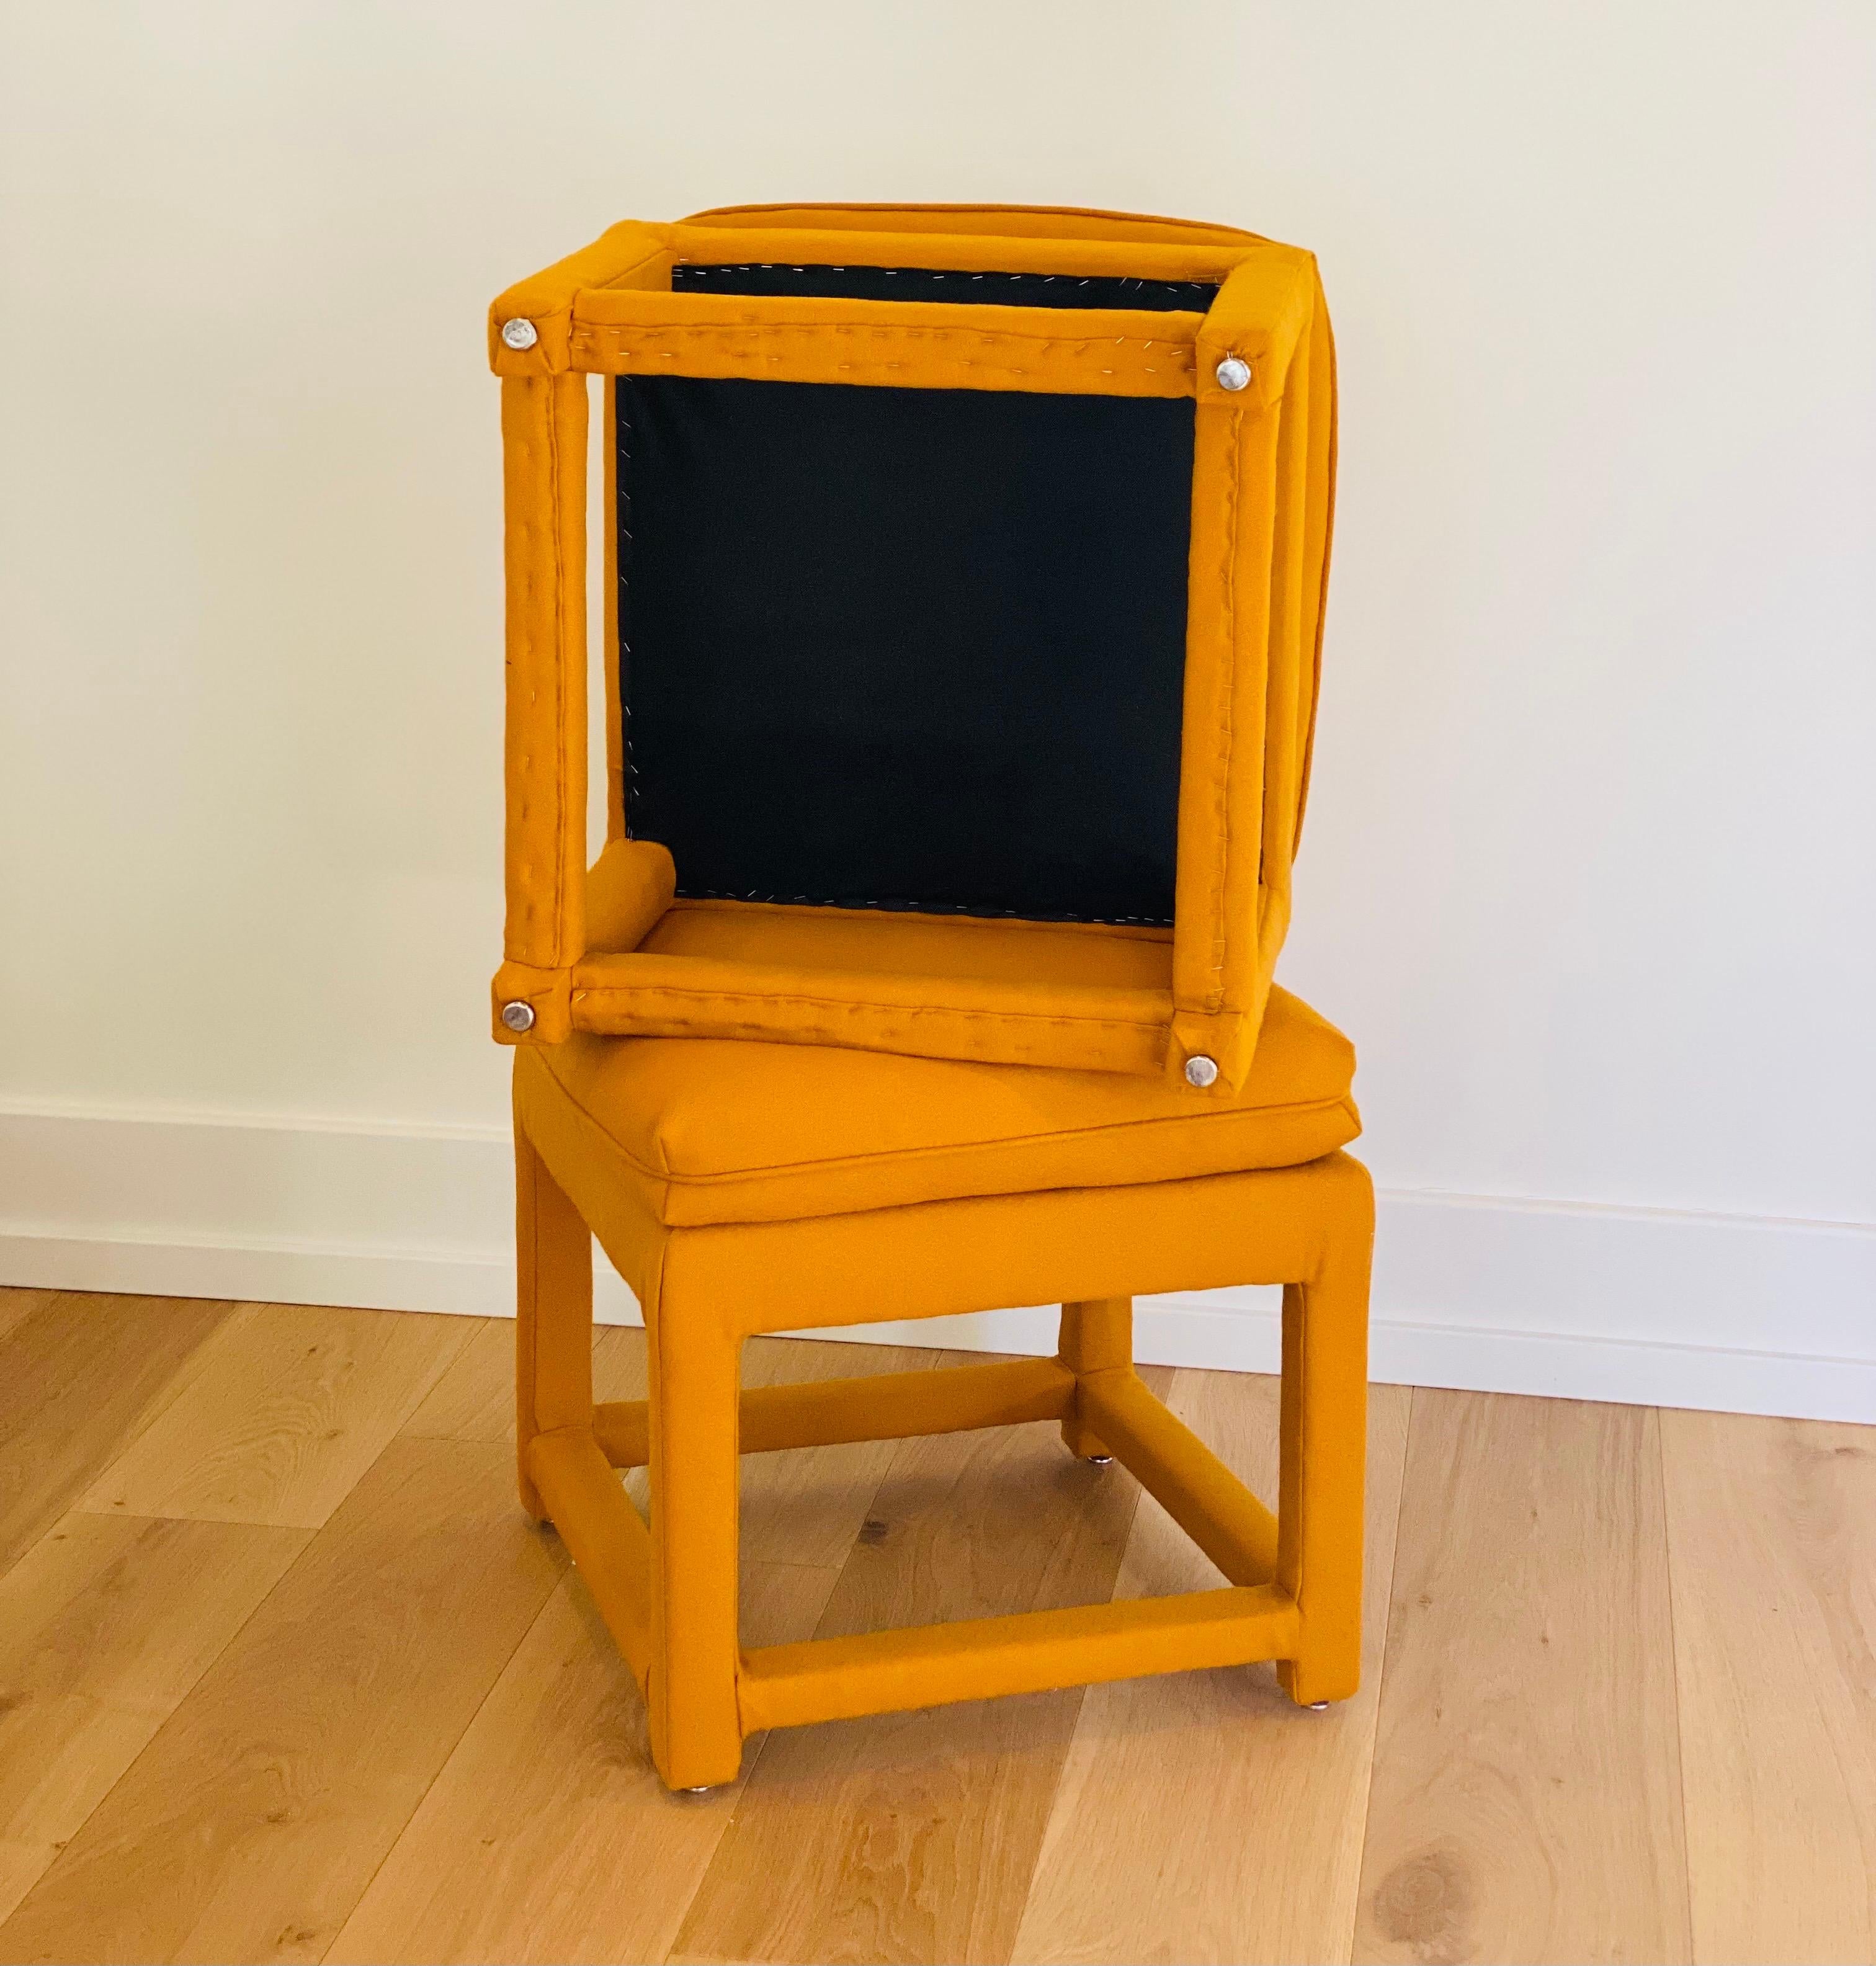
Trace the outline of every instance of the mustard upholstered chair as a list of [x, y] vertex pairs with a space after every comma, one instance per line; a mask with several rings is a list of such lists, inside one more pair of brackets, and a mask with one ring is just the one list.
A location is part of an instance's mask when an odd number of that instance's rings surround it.
[[[1326, 316], [1310, 256], [1226, 229], [1096, 214], [975, 208], [772, 208], [622, 227], [495, 303], [490, 345], [503, 387], [508, 575], [508, 924], [495, 1027], [515, 1056], [521, 1492], [563, 1537], [647, 1697], [657, 1768], [678, 1789], [729, 1781], [756, 1729], [1175, 1669], [1274, 1660], [1291, 1697], [1313, 1707], [1350, 1695], [1358, 1680], [1370, 1186], [1344, 1148], [1358, 1131], [1347, 1041], [1272, 981], [1307, 778], [1333, 488], [1334, 376]], [[738, 1642], [737, 1536], [741, 1453], [1055, 1420], [1072, 1453], [1124, 1462], [1228, 1580], [1215, 1591], [746, 1651]], [[1133, 1296], [1254, 1282], [1284, 1285], [1281, 1484], [1274, 1516], [1146, 1387], [1133, 1368]], [[738, 1352], [749, 1335], [1060, 1302], [1059, 1355], [897, 1377], [740, 1392]], [[608, 841], [585, 868], [586, 378], [605, 385]], [[649, 1331], [649, 1399], [596, 1407], [591, 1380], [592, 1238], [637, 1292]], [[649, 1465], [649, 1523], [614, 1471]]]

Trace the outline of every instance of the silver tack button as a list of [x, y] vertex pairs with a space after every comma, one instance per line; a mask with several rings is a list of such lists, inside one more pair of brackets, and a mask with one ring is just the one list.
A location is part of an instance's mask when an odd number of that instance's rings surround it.
[[539, 337], [533, 322], [526, 318], [517, 317], [506, 321], [500, 330], [501, 340], [508, 348], [518, 351], [524, 351], [535, 346]]
[[[534, 1010], [530, 1004], [517, 1000], [504, 1004], [501, 1012], [501, 1020], [509, 1030], [519, 1033], [530, 1030], [536, 1021]], [[1190, 1076], [1191, 1068], [1188, 1065], [1188, 1072]]]
[[1218, 1068], [1214, 1060], [1206, 1055], [1194, 1055], [1188, 1059], [1184, 1068], [1185, 1076], [1190, 1085], [1198, 1088], [1209, 1088], [1218, 1078]]
[[1236, 355], [1230, 355], [1220, 362], [1215, 372], [1216, 379], [1220, 386], [1228, 392], [1238, 392], [1246, 388], [1251, 381], [1252, 372], [1249, 363]]

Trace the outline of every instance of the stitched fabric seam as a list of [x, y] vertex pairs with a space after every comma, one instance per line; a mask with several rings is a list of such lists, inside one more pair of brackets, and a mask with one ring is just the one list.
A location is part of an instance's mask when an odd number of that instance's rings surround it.
[[[598, 1133], [609, 1149], [637, 1173], [670, 1185], [704, 1188], [882, 1162], [903, 1165], [906, 1161], [1025, 1146], [1042, 1141], [1078, 1140], [1140, 1128], [1187, 1125], [1199, 1120], [1223, 1121], [1260, 1117], [1267, 1114], [1297, 1114], [1344, 1109], [1355, 1118], [1352, 1101], [1345, 1094], [1332, 1099], [1216, 1114], [1195, 1114], [1189, 1117], [1170, 1115], [1152, 1120], [1117, 1122], [1101, 1127], [1075, 1129], [1072, 1133], [1005, 1136], [993, 1141], [902, 1149], [818, 1161], [797, 1162], [714, 1174], [692, 1175], [642, 1162], [550, 1068], [545, 1068], [550, 1082], [571, 1107]], [[1102, 1185], [1141, 1185], [1122, 1182]]]
[[1067, 353], [1112, 348], [1165, 349], [1170, 361], [1194, 356], [1194, 343], [1178, 337], [1069, 337], [1044, 335], [1021, 330], [934, 327], [911, 325], [891, 326], [862, 321], [849, 322], [646, 324], [576, 323], [572, 331], [574, 341], [609, 337], [614, 343], [654, 341], [662, 337], [764, 337], [785, 334], [826, 336], [840, 334], [866, 334], [897, 340], [974, 339], [981, 345], [998, 340], [1031, 342]]
[[621, 811], [625, 836], [630, 838], [632, 813], [637, 776], [632, 743], [631, 668], [633, 653], [631, 646], [630, 564], [635, 547], [630, 521], [633, 512], [629, 437], [632, 430], [621, 400], [621, 376], [612, 381], [615, 489], [614, 511], [609, 516], [616, 540], [617, 611], [619, 646], [614, 653], [617, 675], [622, 764]]
[[[1343, 1097], [1274, 1106], [1117, 1122], [1059, 1133], [998, 1136], [991, 1139], [908, 1148], [695, 1174], [667, 1166], [664, 1175], [674, 1184], [703, 1189], [823, 1174], [838, 1174], [854, 1168], [885, 1163], [896, 1168], [935, 1160], [947, 1160], [977, 1153], [1023, 1150], [1059, 1142], [1078, 1146], [1110, 1136], [1138, 1132], [1156, 1135], [1162, 1130], [1202, 1125], [1215, 1130], [1235, 1123], [1247, 1128], [1273, 1116], [1292, 1119], [1350, 1110], [1351, 1102]], [[1143, 1184], [1122, 1181], [1107, 1185]]]
[[[712, 273], [733, 275], [778, 271], [840, 274], [856, 271], [891, 277], [904, 276], [914, 283], [931, 278], [959, 283], [1039, 282], [1047, 286], [1126, 285], [1129, 279], [1142, 289], [1152, 286], [1166, 294], [1181, 288], [1178, 302], [1168, 300], [1132, 308], [1125, 299], [1055, 310], [1065, 314], [1081, 312], [1149, 312], [1160, 315], [1182, 313], [1204, 316], [1215, 301], [1220, 282], [1201, 279], [1178, 280], [1137, 274], [1083, 274], [1004, 269], [936, 268], [912, 263], [915, 253], [901, 266], [855, 260], [840, 265], [817, 260], [798, 266], [786, 260], [700, 261], [684, 256], [674, 259], [672, 292], [704, 295], [709, 290], [687, 279], [681, 285], [676, 276], [679, 267], [702, 279]], [[849, 298], [872, 305], [985, 305], [981, 295], [964, 303], [927, 292], [910, 301], [903, 295], [827, 295], [744, 290], [719, 294], [714, 297], [748, 300]], [[1022, 307], [1025, 298], [1019, 294], [1007, 304]]]
[[1237, 655], [1235, 629], [1235, 576], [1239, 496], [1239, 468], [1242, 433], [1241, 412], [1233, 411], [1231, 415], [1226, 474], [1223, 567], [1220, 590], [1223, 666], [1220, 734], [1214, 775], [1214, 796], [1218, 839], [1213, 894], [1213, 961], [1204, 1008], [1214, 1014], [1222, 1008], [1226, 947], [1226, 890], [1230, 836], [1229, 785], [1233, 732]]
[[[1164, 947], [1168, 946], [1165, 937], [1159, 934], [1134, 935], [1127, 923], [1116, 920], [1087, 920], [1078, 918], [985, 915], [968, 912], [932, 917], [943, 921], [948, 937], [953, 930], [981, 928], [1001, 936], [1012, 930], [1045, 934], [1088, 927], [1121, 930], [1120, 939]], [[776, 901], [749, 900], [743, 896], [714, 897], [680, 893], [676, 898], [682, 903], [710, 904], [711, 913], [721, 907], [790, 909], [798, 904]], [[858, 918], [881, 919], [920, 918], [924, 912], [921, 908], [888, 910], [859, 905], [846, 908], [846, 914]], [[1137, 925], [1149, 928], [1172, 926], [1141, 920]]]
[[548, 465], [549, 547], [552, 574], [553, 644], [550, 656], [553, 687], [552, 733], [554, 746], [555, 803], [551, 817], [554, 836], [553, 909], [550, 943], [556, 959], [548, 966], [558, 967], [574, 959], [566, 946], [566, 884], [565, 852], [568, 797], [563, 669], [566, 649], [565, 569], [562, 556], [561, 498], [562, 467], [557, 385], [551, 379], [539, 385], [544, 394]]
[[[704, 227], [707, 221], [777, 212], [900, 214], [904, 212], [1092, 218], [1112, 223], [1112, 237], [1123, 243], [1155, 243], [1133, 239], [1124, 229], [1142, 224], [1191, 232], [1224, 250], [1235, 250], [1241, 243], [1248, 257], [1251, 248], [1270, 243], [1266, 237], [1235, 227], [1176, 218], [1112, 211], [1104, 208], [1014, 205], [992, 202], [941, 202], [905, 205], [868, 201], [838, 201], [818, 206], [782, 201], [711, 208], [679, 221], [679, 224]], [[850, 228], [866, 236], [886, 236], [915, 242], [927, 236], [921, 233], [900, 233], [856, 227]], [[1021, 234], [988, 234], [991, 237], [1025, 237]]]
[[695, 999], [701, 1002], [750, 1003], [777, 1005], [802, 1004], [820, 1007], [921, 1017], [939, 1016], [981, 1023], [999, 1023], [1013, 1020], [1052, 1024], [1088, 1024], [1117, 1030], [1157, 1032], [1162, 1028], [1159, 1021], [1098, 1017], [1092, 1014], [1040, 1013], [1017, 1010], [985, 1011], [943, 1006], [907, 1006], [867, 1001], [756, 991], [710, 991], [672, 984], [642, 982], [579, 985], [572, 992], [575, 998], [656, 994]]
[[877, 900], [840, 900], [799, 894], [787, 897], [752, 892], [741, 894], [720, 890], [679, 888], [675, 891], [677, 899], [727, 901], [787, 907], [797, 905], [837, 909], [857, 914], [918, 914], [948, 920], [956, 916], [996, 923], [1006, 920], [1033, 923], [1043, 927], [1053, 925], [1169, 927], [1174, 925], [1171, 917], [1130, 916], [1117, 917], [1075, 914], [1046, 916], [1023, 915], [1013, 910], [991, 913], [976, 904], [952, 905], [927, 900], [913, 901], [895, 897]]

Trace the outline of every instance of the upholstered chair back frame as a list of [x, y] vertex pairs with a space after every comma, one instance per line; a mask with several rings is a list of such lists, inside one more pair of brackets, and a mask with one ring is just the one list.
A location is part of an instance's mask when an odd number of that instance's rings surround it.
[[[625, 224], [495, 301], [488, 346], [502, 388], [508, 599], [507, 933], [493, 999], [501, 1042], [553, 1044], [572, 1031], [770, 1038], [963, 1059], [1172, 1075], [1198, 1100], [1243, 1084], [1288, 917], [1291, 870], [1307, 788], [1333, 504], [1336, 404], [1331, 330], [1311, 256], [1230, 228], [1106, 214], [1004, 208], [730, 208], [669, 224]], [[608, 501], [602, 527], [609, 839], [587, 866], [587, 461], [595, 392]]]

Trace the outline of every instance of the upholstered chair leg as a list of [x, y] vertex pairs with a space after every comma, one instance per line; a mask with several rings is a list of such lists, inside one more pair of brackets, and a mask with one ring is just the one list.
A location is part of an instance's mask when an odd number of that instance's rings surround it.
[[742, 1742], [736, 1689], [738, 1653], [738, 1568], [739, 1342], [710, 1315], [710, 1306], [686, 1304], [675, 1313], [668, 1268], [657, 1303], [647, 1304], [653, 1584], [653, 1645], [648, 1694], [653, 1757], [667, 1787], [685, 1790], [728, 1783], [739, 1774]]
[[517, 1122], [514, 1135], [517, 1198], [517, 1310], [516, 1326], [518, 1478], [522, 1504], [537, 1521], [546, 1513], [528, 1470], [529, 1445], [537, 1434], [566, 1426], [589, 1427], [591, 1423], [591, 1242], [588, 1230]]
[[1361, 1184], [1361, 1223], [1350, 1223], [1333, 1239], [1320, 1273], [1307, 1284], [1287, 1286], [1284, 1294], [1278, 1581], [1298, 1602], [1301, 1637], [1296, 1658], [1278, 1664], [1279, 1681], [1292, 1700], [1307, 1707], [1346, 1699], [1357, 1690], [1360, 1680], [1367, 1373], [1367, 1310], [1372, 1213], [1365, 1172], [1348, 1162]]
[[[1092, 1372], [1132, 1364], [1133, 1357], [1132, 1299], [1123, 1297], [1064, 1304], [1062, 1307], [1059, 1354], [1063, 1364], [1080, 1377]], [[1062, 1423], [1062, 1438], [1070, 1452], [1085, 1460], [1110, 1459], [1111, 1451], [1079, 1420], [1078, 1410]]]

